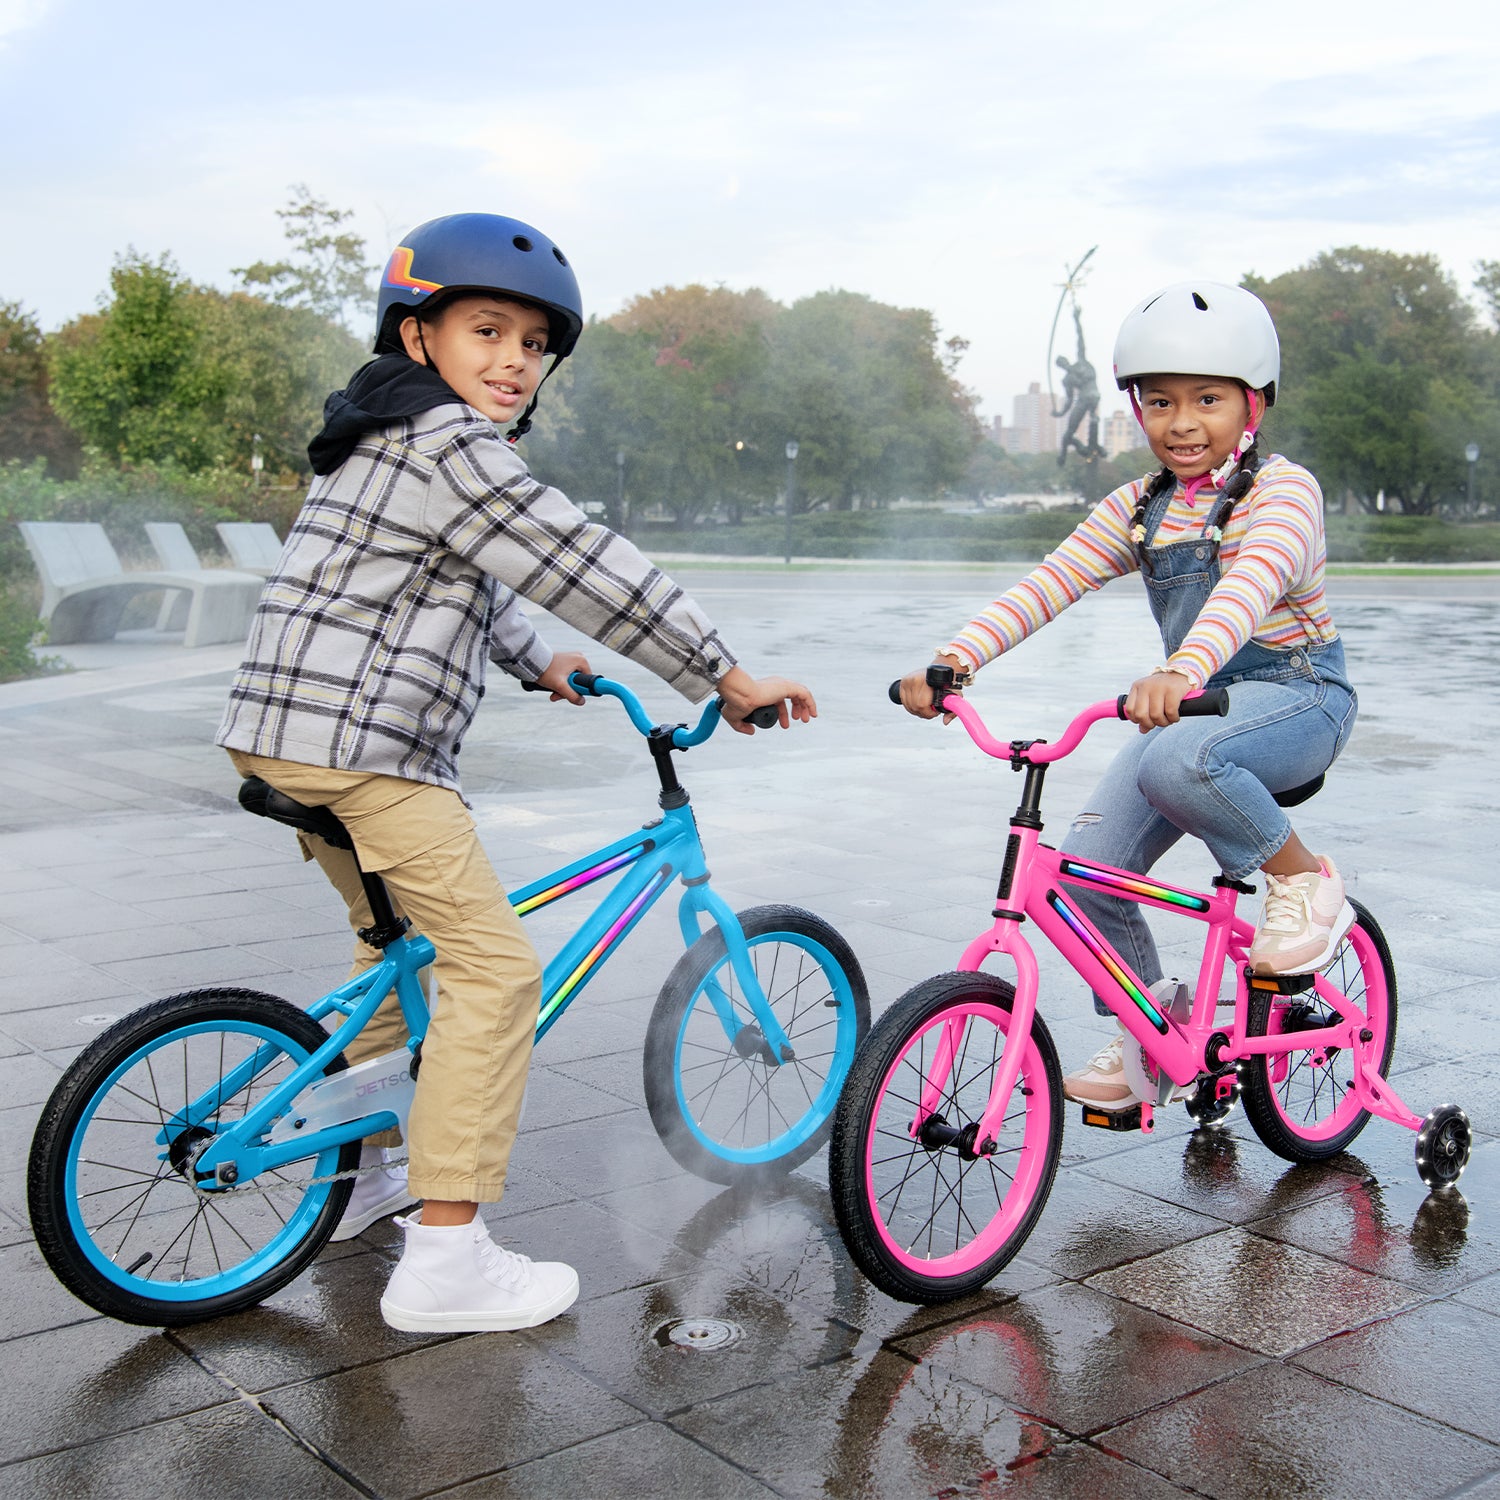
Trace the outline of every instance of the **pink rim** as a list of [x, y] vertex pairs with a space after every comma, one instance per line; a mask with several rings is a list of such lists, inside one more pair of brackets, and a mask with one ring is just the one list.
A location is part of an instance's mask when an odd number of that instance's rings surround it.
[[[871, 1222], [887, 1253], [905, 1269], [932, 1278], [966, 1273], [1002, 1250], [1024, 1220], [1045, 1174], [1052, 1125], [1050, 1090], [1040, 1054], [1028, 1034], [1019, 1080], [1007, 1110], [1000, 1147], [993, 1156], [966, 1163], [952, 1147], [930, 1152], [907, 1134], [939, 1033], [950, 1020], [965, 1018], [964, 1041], [939, 1107], [950, 1125], [963, 1125], [978, 1119], [986, 1101], [1012, 1019], [1009, 1012], [984, 1002], [965, 1002], [944, 1008], [910, 1039], [884, 1075], [876, 1094], [864, 1151], [865, 1194]], [[906, 1229], [910, 1247], [894, 1234], [892, 1219]]]
[[[1288, 1130], [1303, 1140], [1320, 1141], [1338, 1135], [1364, 1112], [1352, 1089], [1335, 1077], [1335, 1065], [1314, 1066], [1309, 1053], [1292, 1053], [1281, 1059], [1287, 1071], [1279, 1080], [1272, 1071], [1271, 1100]], [[1389, 1024], [1388, 997], [1384, 968], [1374, 942], [1357, 922], [1332, 960], [1318, 975], [1317, 992], [1337, 991], [1365, 1011], [1376, 1038], [1377, 1050], [1383, 1052]], [[1280, 1010], [1274, 1005], [1268, 1030], [1278, 1031]], [[1347, 1071], [1347, 1053], [1334, 1060], [1340, 1071]], [[1278, 1059], [1268, 1059], [1268, 1068], [1274, 1068]]]

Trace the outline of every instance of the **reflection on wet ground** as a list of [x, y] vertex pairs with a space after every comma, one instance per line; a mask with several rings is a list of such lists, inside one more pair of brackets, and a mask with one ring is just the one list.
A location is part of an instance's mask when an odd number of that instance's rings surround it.
[[[102, 1025], [150, 997], [194, 984], [240, 982], [306, 1001], [341, 974], [346, 937], [331, 897], [278, 832], [232, 809], [233, 778], [209, 744], [227, 667], [184, 680], [181, 652], [144, 649], [115, 685], [79, 680], [50, 697], [0, 693], [0, 1085], [0, 1376], [10, 1397], [0, 1445], [0, 1492], [31, 1495], [197, 1494], [555, 1496], [1386, 1496], [1500, 1495], [1500, 1421], [1493, 1395], [1500, 1343], [1500, 926], [1489, 887], [1496, 823], [1500, 609], [1469, 579], [1461, 602], [1366, 579], [1334, 581], [1335, 601], [1362, 701], [1361, 722], [1325, 793], [1297, 814], [1307, 842], [1333, 853], [1390, 938], [1399, 975], [1398, 1085], [1417, 1109], [1455, 1098], [1474, 1118], [1477, 1148], [1460, 1190], [1429, 1197], [1415, 1175], [1410, 1134], [1375, 1122], [1332, 1164], [1297, 1168], [1267, 1153], [1238, 1114], [1203, 1132], [1176, 1110], [1151, 1140], [1066, 1126], [1063, 1163], [1048, 1210], [1021, 1254], [979, 1297], [934, 1309], [892, 1303], [858, 1276], [833, 1228], [819, 1157], [774, 1191], [732, 1192], [683, 1175], [650, 1133], [639, 1077], [640, 1036], [680, 940], [662, 907], [538, 1051], [526, 1130], [494, 1228], [523, 1251], [573, 1259], [585, 1292], [571, 1314], [531, 1333], [457, 1338], [402, 1336], [384, 1327], [375, 1304], [397, 1249], [389, 1223], [339, 1247], [255, 1313], [163, 1334], [99, 1320], [56, 1285], [29, 1239], [22, 1172], [32, 1125], [62, 1066]], [[882, 689], [971, 611], [979, 578], [703, 576], [696, 591], [744, 657], [811, 680], [823, 714], [813, 729], [748, 742], [728, 736], [683, 760], [717, 884], [739, 904], [791, 899], [834, 920], [863, 959], [877, 1010], [951, 960], [986, 917], [1016, 781], [953, 733], [900, 718]], [[649, 767], [604, 704], [556, 709], [495, 686], [465, 748], [467, 782], [496, 865], [513, 884], [653, 812]], [[1002, 735], [1052, 734], [1080, 702], [1110, 694], [1158, 654], [1140, 598], [1126, 589], [1091, 601], [985, 676], [976, 692]], [[1043, 959], [1043, 1008], [1066, 1064], [1092, 1051], [1102, 1032], [1076, 985]], [[1048, 782], [1053, 829], [1077, 808], [1116, 742], [1103, 732]], [[1200, 882], [1209, 872], [1195, 849], [1173, 850], [1163, 872]], [[677, 712], [666, 691], [624, 667], [663, 716]], [[1186, 956], [1190, 945], [1164, 926], [1164, 952]]]

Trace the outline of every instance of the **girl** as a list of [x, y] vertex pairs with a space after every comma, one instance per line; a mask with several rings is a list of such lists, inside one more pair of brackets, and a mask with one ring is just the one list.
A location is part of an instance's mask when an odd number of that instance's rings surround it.
[[[1255, 432], [1277, 393], [1279, 346], [1271, 316], [1258, 298], [1238, 287], [1194, 281], [1170, 286], [1139, 304], [1122, 324], [1113, 356], [1117, 384], [1128, 393], [1161, 471], [1112, 492], [1039, 567], [964, 626], [936, 655], [963, 686], [975, 672], [1112, 578], [1140, 569], [1166, 651], [1165, 663], [1133, 682], [1125, 707], [1142, 736], [1118, 755], [1063, 842], [1067, 853], [1145, 873], [1184, 832], [1200, 837], [1231, 879], [1265, 871], [1268, 893], [1248, 958], [1256, 973], [1309, 972], [1328, 962], [1355, 919], [1333, 861], [1309, 852], [1272, 796], [1317, 779], [1341, 752], [1356, 717], [1356, 701], [1323, 592], [1325, 546], [1320, 489], [1310, 472], [1280, 455], [1260, 458]], [[1101, 932], [1148, 984], [1162, 979], [1155, 944], [1138, 905], [1079, 890], [1074, 896]], [[1127, 1080], [1120, 1035], [1064, 1081], [1067, 1097], [1098, 1107], [1122, 1110], [1140, 1099]], [[1188, 691], [1230, 686], [1229, 717], [1178, 721], [1178, 706]], [[924, 668], [901, 681], [903, 705], [919, 718], [935, 717]]]

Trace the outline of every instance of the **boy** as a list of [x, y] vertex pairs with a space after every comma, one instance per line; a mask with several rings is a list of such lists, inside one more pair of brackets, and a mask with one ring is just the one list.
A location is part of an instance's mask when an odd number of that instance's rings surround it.
[[[717, 690], [736, 728], [755, 707], [777, 704], [782, 726], [816, 716], [809, 690], [784, 678], [751, 679], [696, 604], [631, 546], [532, 477], [510, 444], [527, 429], [541, 382], [574, 348], [583, 325], [577, 281], [561, 250], [527, 224], [490, 214], [460, 214], [423, 223], [395, 249], [381, 281], [374, 359], [325, 404], [325, 427], [309, 447], [316, 478], [263, 595], [218, 737], [242, 775], [256, 775], [301, 803], [328, 806], [350, 830], [362, 867], [382, 874], [398, 908], [437, 945], [437, 998], [409, 1122], [409, 1181], [391, 1170], [359, 1176], [339, 1234], [347, 1237], [419, 1196], [421, 1211], [401, 1220], [406, 1248], [380, 1303], [385, 1321], [404, 1330], [476, 1331], [534, 1326], [567, 1309], [578, 1295], [577, 1273], [562, 1263], [536, 1263], [492, 1243], [477, 1206], [500, 1198], [517, 1122], [540, 994], [540, 965], [480, 845], [459, 788], [455, 758], [483, 690], [484, 658], [577, 704], [568, 673], [588, 668], [581, 654], [550, 652], [518, 608], [517, 591], [651, 670], [695, 702]], [[298, 836], [348, 902], [355, 930], [369, 921], [353, 857], [314, 838]], [[351, 1064], [404, 1045], [406, 1033], [393, 998], [348, 1050]], [[356, 972], [379, 957], [359, 944]], [[381, 1159], [367, 1143], [361, 1164]]]

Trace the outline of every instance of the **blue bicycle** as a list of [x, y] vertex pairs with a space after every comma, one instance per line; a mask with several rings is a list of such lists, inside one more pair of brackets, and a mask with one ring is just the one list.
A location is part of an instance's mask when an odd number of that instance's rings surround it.
[[[185, 1324], [249, 1308], [292, 1280], [322, 1249], [347, 1206], [363, 1137], [406, 1123], [429, 1015], [419, 972], [435, 958], [435, 946], [397, 915], [379, 875], [361, 875], [374, 921], [359, 936], [383, 952], [383, 960], [302, 1010], [275, 996], [239, 988], [200, 989], [148, 1004], [105, 1030], [68, 1068], [41, 1114], [29, 1161], [28, 1198], [37, 1243], [60, 1281], [92, 1308], [122, 1321], [157, 1326]], [[687, 947], [660, 992], [647, 1029], [643, 1072], [650, 1117], [665, 1146], [682, 1166], [714, 1182], [737, 1183], [787, 1171], [820, 1148], [870, 1013], [860, 965], [839, 933], [819, 918], [794, 906], [770, 905], [735, 913], [713, 889], [687, 793], [677, 778], [673, 755], [708, 740], [720, 721], [720, 706], [710, 703], [695, 726], [653, 725], [631, 690], [603, 677], [573, 674], [576, 691], [617, 699], [646, 740], [660, 783], [660, 818], [514, 893], [513, 906], [523, 916], [615, 876], [593, 912], [546, 966], [536, 1038], [544, 1036], [669, 885], [680, 878], [679, 922]], [[348, 834], [328, 809], [302, 806], [252, 777], [240, 790], [246, 808], [350, 849]], [[412, 1037], [408, 1048], [349, 1068], [342, 1050], [394, 991]]]

